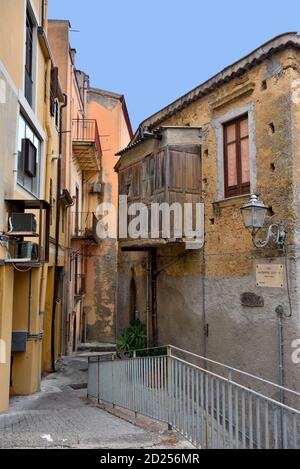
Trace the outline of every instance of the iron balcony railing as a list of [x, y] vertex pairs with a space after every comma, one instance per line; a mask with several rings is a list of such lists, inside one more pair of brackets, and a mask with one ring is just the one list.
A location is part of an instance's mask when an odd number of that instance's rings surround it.
[[72, 212], [72, 236], [73, 238], [98, 240], [97, 232], [97, 228], [98, 220], [94, 212]]
[[72, 125], [72, 138], [73, 142], [85, 143], [94, 143], [96, 148], [97, 156], [101, 168], [101, 163], [102, 151], [100, 138], [97, 121], [94, 119], [74, 119]]
[[[88, 397], [132, 411], [166, 423], [180, 433], [196, 447], [203, 449], [300, 449], [300, 394], [255, 376], [173, 347], [166, 347], [167, 354], [160, 349], [157, 357], [153, 350], [135, 353], [133, 358], [119, 359], [116, 355], [89, 358], [89, 372]], [[284, 394], [286, 402], [280, 402], [278, 396]]]
[[86, 293], [86, 274], [76, 274], [75, 277], [75, 281], [74, 292], [76, 297], [81, 297], [85, 295]]

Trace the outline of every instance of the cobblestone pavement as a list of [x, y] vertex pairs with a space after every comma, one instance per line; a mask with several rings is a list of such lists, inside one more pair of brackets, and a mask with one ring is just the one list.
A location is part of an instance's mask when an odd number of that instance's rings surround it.
[[[48, 376], [42, 381], [41, 392], [33, 396], [12, 398], [9, 413], [0, 416], [0, 448], [105, 448], [109, 449], [114, 448], [190, 448], [188, 443], [166, 433], [166, 429], [151, 431], [134, 425], [92, 405], [86, 398], [86, 389], [74, 390], [70, 385], [87, 384], [87, 359], [83, 357], [62, 359], [59, 372]], [[168, 438], [172, 444], [168, 444]]]

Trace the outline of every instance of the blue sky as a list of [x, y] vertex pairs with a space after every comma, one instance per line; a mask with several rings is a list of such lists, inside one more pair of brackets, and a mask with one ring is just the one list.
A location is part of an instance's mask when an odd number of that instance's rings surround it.
[[142, 120], [160, 109], [272, 37], [284, 32], [300, 30], [300, 0], [253, 0], [249, 2], [234, 0], [152, 0], [147, 2], [142, 0], [49, 0], [50, 8], [49, 17], [59, 19], [70, 19], [73, 29], [81, 32], [71, 32], [72, 46], [78, 50], [77, 67], [90, 74], [92, 86], [114, 91], [125, 95], [134, 130]]

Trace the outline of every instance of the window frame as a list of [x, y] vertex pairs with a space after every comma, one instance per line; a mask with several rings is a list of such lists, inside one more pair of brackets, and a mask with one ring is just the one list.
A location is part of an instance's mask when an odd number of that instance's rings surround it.
[[[232, 197], [247, 195], [251, 194], [251, 173], [249, 176], [249, 181], [243, 183], [242, 176], [242, 158], [241, 145], [242, 141], [246, 139], [248, 140], [249, 156], [249, 166], [251, 171], [251, 162], [250, 143], [249, 120], [249, 113], [245, 113], [228, 121], [223, 123], [223, 140], [224, 162], [224, 195], [226, 199]], [[230, 125], [231, 127], [234, 123], [235, 125], [236, 138], [234, 142], [236, 147], [236, 160], [237, 182], [236, 186], [229, 186], [228, 155], [228, 145], [229, 147], [227, 130]], [[248, 120], [248, 133], [247, 137], [241, 137], [241, 121]]]
[[[18, 116], [18, 155], [17, 178], [17, 184], [22, 187], [22, 188], [36, 197], [40, 197], [40, 185], [42, 166], [42, 147], [43, 141], [35, 129], [22, 112]], [[34, 176], [27, 174], [25, 170], [25, 155], [23, 152], [24, 149], [23, 144], [23, 140], [27, 140], [25, 139], [29, 139], [36, 148], [36, 172]]]
[[45, 0], [41, 0], [41, 26], [44, 30], [45, 26], [45, 18], [46, 14], [45, 16], [46, 11], [45, 4]]
[[37, 154], [38, 150], [37, 148], [32, 141], [28, 138], [24, 138], [23, 140], [22, 138], [22, 149], [21, 151], [23, 155], [24, 163], [24, 172], [28, 177], [33, 178], [31, 179], [36, 178], [37, 174]]
[[25, 67], [24, 74], [25, 72], [24, 94], [27, 101], [31, 108], [33, 105], [33, 101], [34, 79], [33, 75], [34, 71], [34, 22], [32, 16], [28, 7], [27, 6], [26, 13], [26, 25], [25, 32], [26, 30], [25, 51]]

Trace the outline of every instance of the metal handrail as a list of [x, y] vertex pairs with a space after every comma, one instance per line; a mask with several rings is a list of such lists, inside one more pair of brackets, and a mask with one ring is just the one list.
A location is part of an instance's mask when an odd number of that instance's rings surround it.
[[71, 213], [72, 219], [71, 221], [72, 223], [71, 229], [72, 227], [72, 235], [79, 238], [92, 237], [97, 240], [97, 228], [98, 220], [94, 212], [77, 212], [75, 211]]
[[100, 137], [97, 120], [95, 119], [73, 119], [72, 138], [74, 142], [91, 142], [95, 143], [97, 154], [98, 159], [101, 167], [102, 151], [101, 142]]
[[[264, 384], [270, 385], [279, 390], [283, 390], [292, 394], [300, 398], [300, 392], [281, 386], [273, 382], [257, 376], [239, 369], [230, 366], [213, 360], [194, 353], [179, 348], [175, 346], [167, 345], [169, 346], [164, 346], [154, 347], [143, 349], [138, 349], [133, 352], [136, 354], [142, 352], [146, 352], [154, 350], [159, 350], [164, 349], [172, 351], [173, 350], [183, 353], [186, 355], [194, 356], [193, 357], [208, 363], [219, 366], [219, 367], [224, 368], [228, 371], [234, 372], [249, 378], [259, 381]], [[134, 358], [144, 358], [142, 357], [131, 357]], [[173, 355], [171, 355], [175, 358], [179, 358]], [[190, 362], [185, 362], [188, 363], [192, 365]]]
[[[181, 363], [198, 370], [211, 376], [218, 379], [230, 384], [234, 385], [244, 391], [249, 392], [251, 389], [251, 393], [257, 397], [264, 399], [267, 399], [271, 403], [273, 403], [279, 406], [300, 416], [300, 410], [295, 409], [277, 401], [254, 390], [240, 384], [230, 378], [226, 378], [213, 372], [190, 363], [177, 357], [171, 357], [175, 360]], [[288, 389], [282, 388], [286, 391]]]
[[279, 385], [273, 382], [254, 375], [252, 374], [218, 362], [201, 356], [184, 350], [174, 346], [169, 346], [168, 348], [172, 349], [205, 361], [206, 362], [221, 367], [249, 378], [254, 379], [263, 383], [266, 384], [270, 385], [280, 390], [285, 390], [283, 391], [288, 392], [297, 396], [298, 397], [300, 397], [300, 393], [296, 391], [290, 389]]
[[[300, 448], [300, 410], [293, 407], [293, 404], [280, 402], [278, 400], [237, 381], [232, 377], [232, 373], [241, 371], [209, 359], [210, 364], [219, 365], [229, 372], [227, 377], [175, 356], [172, 352], [181, 352], [188, 356], [190, 352], [169, 345], [166, 355], [137, 357], [139, 352], [146, 353], [167, 347], [137, 350], [132, 358], [121, 358], [116, 355], [97, 357], [89, 356], [89, 374], [88, 397], [96, 398], [99, 402], [112, 404], [166, 423], [177, 431], [199, 448], [267, 448]], [[257, 379], [266, 386], [272, 385], [277, 389], [283, 389], [287, 394], [289, 390], [245, 372], [241, 372], [241, 376]], [[298, 392], [290, 391], [293, 396], [299, 396]], [[195, 358], [207, 359], [191, 353]]]

